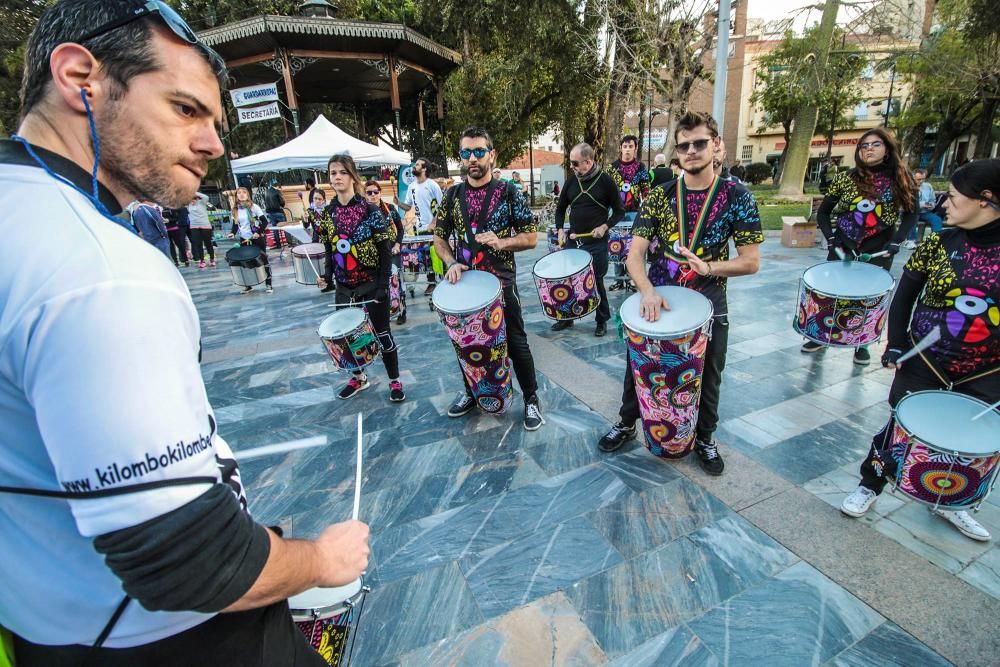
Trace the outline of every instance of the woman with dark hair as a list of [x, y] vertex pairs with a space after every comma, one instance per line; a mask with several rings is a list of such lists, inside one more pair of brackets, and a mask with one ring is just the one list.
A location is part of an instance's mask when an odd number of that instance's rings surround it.
[[[888, 270], [896, 253], [917, 221], [916, 186], [905, 164], [901, 161], [898, 146], [893, 136], [881, 127], [867, 131], [860, 139], [855, 150], [855, 167], [834, 177], [817, 213], [818, 224], [827, 242], [829, 261], [886, 251], [884, 256], [872, 258], [870, 262]], [[855, 349], [854, 362], [860, 365], [870, 364], [870, 356], [866, 345]], [[800, 349], [804, 352], [816, 352], [826, 347], [808, 340]]]
[[[327, 207], [321, 223], [320, 240], [331, 245], [333, 261], [332, 268], [336, 278], [336, 303], [344, 305], [366, 302], [365, 306], [382, 348], [382, 357], [390, 382], [390, 400], [394, 402], [404, 401], [405, 395], [399, 378], [398, 349], [391, 334], [388, 293], [395, 233], [379, 209], [360, 196], [362, 182], [352, 157], [339, 153], [330, 158], [328, 165], [329, 181], [336, 195]], [[365, 371], [358, 371], [338, 394], [340, 399], [348, 399], [370, 386]]]
[[[241, 186], [236, 190], [236, 204], [232, 211], [232, 227], [228, 238], [239, 236], [241, 243], [254, 245], [261, 250], [261, 256], [266, 272], [266, 293], [270, 295], [273, 291], [272, 282], [272, 275], [268, 260], [266, 239], [264, 235], [268, 225], [268, 219], [264, 211], [252, 199], [249, 189]], [[240, 294], [249, 294], [253, 288], [248, 286]]]
[[[893, 409], [907, 393], [946, 388], [993, 404], [1000, 396], [1000, 159], [976, 161], [958, 169], [952, 176], [945, 208], [947, 216], [945, 231], [926, 238], [917, 248], [905, 266], [894, 296], [888, 319], [888, 346], [881, 364], [896, 371], [889, 395], [889, 404]], [[882, 449], [893, 426], [893, 418], [874, 439], [868, 456], [861, 466], [861, 485], [843, 500], [842, 513], [860, 518], [872, 505], [890, 477], [896, 474], [896, 461]], [[968, 537], [986, 542], [991, 534], [965, 511], [951, 512], [934, 511]], [[903, 354], [935, 329], [941, 337], [923, 352], [901, 364], [896, 363]]]
[[[328, 217], [326, 210], [327, 205], [325, 192], [320, 188], [314, 188], [309, 193], [309, 200], [303, 221], [303, 228], [312, 231], [312, 240], [315, 244], [321, 241], [320, 236], [324, 218]], [[325, 258], [323, 285], [317, 281], [321, 291], [325, 293], [335, 290], [335, 284], [333, 278], [333, 260], [332, 255], [333, 249], [329, 241], [324, 242]]]
[[396, 322], [399, 326], [406, 322], [406, 313], [405, 292], [402, 285], [402, 268], [400, 252], [404, 231], [402, 220], [395, 206], [391, 206], [381, 198], [381, 187], [377, 180], [371, 179], [364, 184], [365, 196], [368, 202], [378, 207], [394, 234], [394, 240], [392, 248], [392, 263], [396, 268], [399, 282], [399, 290], [400, 310]]

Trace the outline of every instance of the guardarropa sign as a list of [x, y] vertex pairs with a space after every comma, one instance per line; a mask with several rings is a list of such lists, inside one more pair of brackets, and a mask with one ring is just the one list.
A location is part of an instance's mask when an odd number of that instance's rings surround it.
[[277, 87], [277, 83], [271, 83], [234, 89], [230, 91], [232, 101], [235, 107], [242, 107], [260, 103], [279, 100]]

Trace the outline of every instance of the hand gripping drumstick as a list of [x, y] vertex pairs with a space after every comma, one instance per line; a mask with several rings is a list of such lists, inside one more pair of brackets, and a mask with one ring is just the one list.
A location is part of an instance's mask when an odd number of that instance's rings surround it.
[[979, 413], [972, 417], [970, 421], [974, 421], [984, 416], [992, 411], [997, 409], [1000, 405], [1000, 401], [998, 401], [991, 405]]
[[913, 347], [907, 352], [899, 357], [895, 363], [898, 366], [904, 362], [928, 348], [940, 339], [941, 335], [940, 328], [932, 329], [932, 330]]
[[357, 419], [357, 447], [356, 470], [356, 478], [353, 511], [352, 516], [353, 520], [358, 520], [359, 515], [362, 475], [362, 444], [363, 440], [362, 429], [362, 415], [359, 411]]

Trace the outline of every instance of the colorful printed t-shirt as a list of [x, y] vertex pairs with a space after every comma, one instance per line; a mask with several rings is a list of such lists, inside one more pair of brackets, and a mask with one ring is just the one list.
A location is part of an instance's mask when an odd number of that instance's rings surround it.
[[920, 340], [936, 327], [940, 330], [941, 338], [930, 347], [931, 355], [941, 368], [955, 380], [993, 368], [1000, 364], [1000, 244], [985, 246], [973, 245], [964, 230], [952, 228], [938, 235], [932, 235], [919, 245], [905, 266], [904, 272], [926, 284], [912, 313], [910, 330], [914, 340]]
[[[738, 247], [763, 243], [764, 239], [759, 212], [752, 194], [743, 186], [731, 181], [725, 180], [720, 182], [716, 196], [710, 206], [695, 253], [705, 261], [726, 261], [729, 257], [729, 241], [731, 237]], [[646, 239], [651, 242], [649, 277], [654, 286], [683, 284], [680, 263], [667, 254], [679, 239], [679, 224], [677, 218], [677, 181], [665, 185], [654, 188], [644, 203], [633, 226], [633, 235]], [[686, 285], [711, 299], [716, 316], [727, 314], [725, 277], [693, 275]], [[685, 192], [686, 203], [687, 233], [686, 246], [690, 246], [699, 214], [710, 190], [692, 191]]]
[[[471, 187], [467, 183], [456, 186], [450, 190], [439, 210], [437, 224], [433, 233], [446, 241], [454, 234], [458, 239], [456, 261], [494, 274], [506, 285], [514, 282], [516, 275], [516, 265], [513, 251], [496, 251], [487, 246], [475, 243], [474, 238], [478, 233], [493, 232], [500, 238], [508, 238], [523, 233], [535, 233], [536, 227], [531, 213], [519, 188], [515, 185], [500, 181], [493, 187], [489, 202], [485, 202], [489, 185], [481, 187]], [[477, 225], [483, 205], [488, 206], [482, 226]]]
[[374, 282], [378, 276], [378, 257], [377, 244], [385, 241], [392, 242], [395, 238], [395, 234], [378, 208], [372, 205], [358, 194], [346, 205], [342, 205], [336, 198], [327, 206], [320, 233], [321, 240], [332, 245], [333, 269], [337, 283], [346, 287], [353, 288], [365, 283]]
[[649, 172], [643, 163], [638, 160], [634, 160], [628, 163], [624, 163], [619, 160], [610, 164], [605, 170], [612, 178], [619, 190], [621, 200], [627, 213], [638, 211], [641, 204], [649, 194], [651, 179]]
[[889, 174], [878, 170], [874, 174], [874, 183], [878, 197], [874, 200], [867, 199], [860, 192], [856, 183], [851, 177], [854, 171], [840, 172], [835, 176], [825, 196], [838, 199], [833, 211], [835, 217], [834, 228], [835, 232], [852, 246], [857, 247], [866, 240], [893, 229], [900, 221], [897, 204], [894, 200]]

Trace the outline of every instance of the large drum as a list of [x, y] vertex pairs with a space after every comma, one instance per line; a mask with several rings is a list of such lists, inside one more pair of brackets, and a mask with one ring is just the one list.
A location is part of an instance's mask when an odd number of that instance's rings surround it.
[[632, 222], [622, 222], [610, 229], [608, 233], [608, 242], [609, 262], [624, 265], [626, 260], [631, 246], [632, 234]]
[[467, 386], [481, 409], [490, 413], [502, 413], [511, 405], [513, 393], [503, 308], [501, 283], [494, 275], [482, 271], [470, 270], [463, 273], [459, 282], [453, 285], [445, 281], [439, 282], [432, 295], [432, 302], [447, 330], [456, 352]]
[[315, 285], [324, 272], [325, 246], [320, 243], [305, 243], [293, 247], [291, 251], [296, 282], [305, 285]]
[[244, 244], [232, 248], [226, 252], [226, 260], [230, 268], [234, 284], [241, 287], [251, 287], [261, 284], [266, 280], [267, 274], [263, 259], [263, 253], [258, 247], [250, 244]]
[[662, 310], [656, 323], [647, 321], [640, 314], [641, 295], [637, 293], [626, 299], [620, 309], [620, 317], [625, 329], [628, 361], [633, 374], [647, 448], [655, 455], [666, 458], [679, 458], [689, 453], [695, 441], [702, 376], [713, 314], [712, 303], [705, 297], [692, 289], [675, 286], [660, 286], [655, 290], [668, 301], [671, 310]]
[[800, 281], [797, 317], [792, 321], [795, 331], [812, 341], [829, 346], [855, 347], [872, 343], [878, 340], [885, 325], [894, 285], [894, 281], [889, 272], [879, 267], [861, 262], [832, 261], [814, 265], [805, 271]]
[[356, 307], [345, 307], [333, 313], [323, 320], [317, 332], [321, 339], [324, 347], [339, 370], [350, 371], [360, 371], [375, 361], [381, 350], [377, 335], [366, 311]]
[[909, 394], [899, 401], [894, 412], [895, 421], [888, 455], [896, 464], [896, 473], [892, 479], [895, 488], [916, 501], [947, 510], [957, 511], [979, 506], [991, 491], [1000, 469], [1000, 414], [994, 409], [973, 421], [973, 417], [989, 408], [987, 404], [972, 397], [948, 391], [930, 390]]
[[344, 665], [349, 665], [366, 596], [369, 589], [363, 585], [362, 578], [345, 586], [326, 588], [313, 588], [289, 599], [288, 603], [293, 620], [315, 651], [332, 667], [340, 666], [347, 652], [347, 660]]
[[417, 276], [431, 272], [431, 250], [433, 243], [433, 236], [405, 236], [401, 244], [400, 253], [402, 270], [409, 280], [415, 280]]
[[567, 249], [554, 252], [543, 257], [534, 264], [533, 271], [534, 280], [544, 314], [550, 319], [559, 320], [574, 320], [584, 317], [597, 309], [600, 301], [591, 255], [586, 251], [578, 249]]

